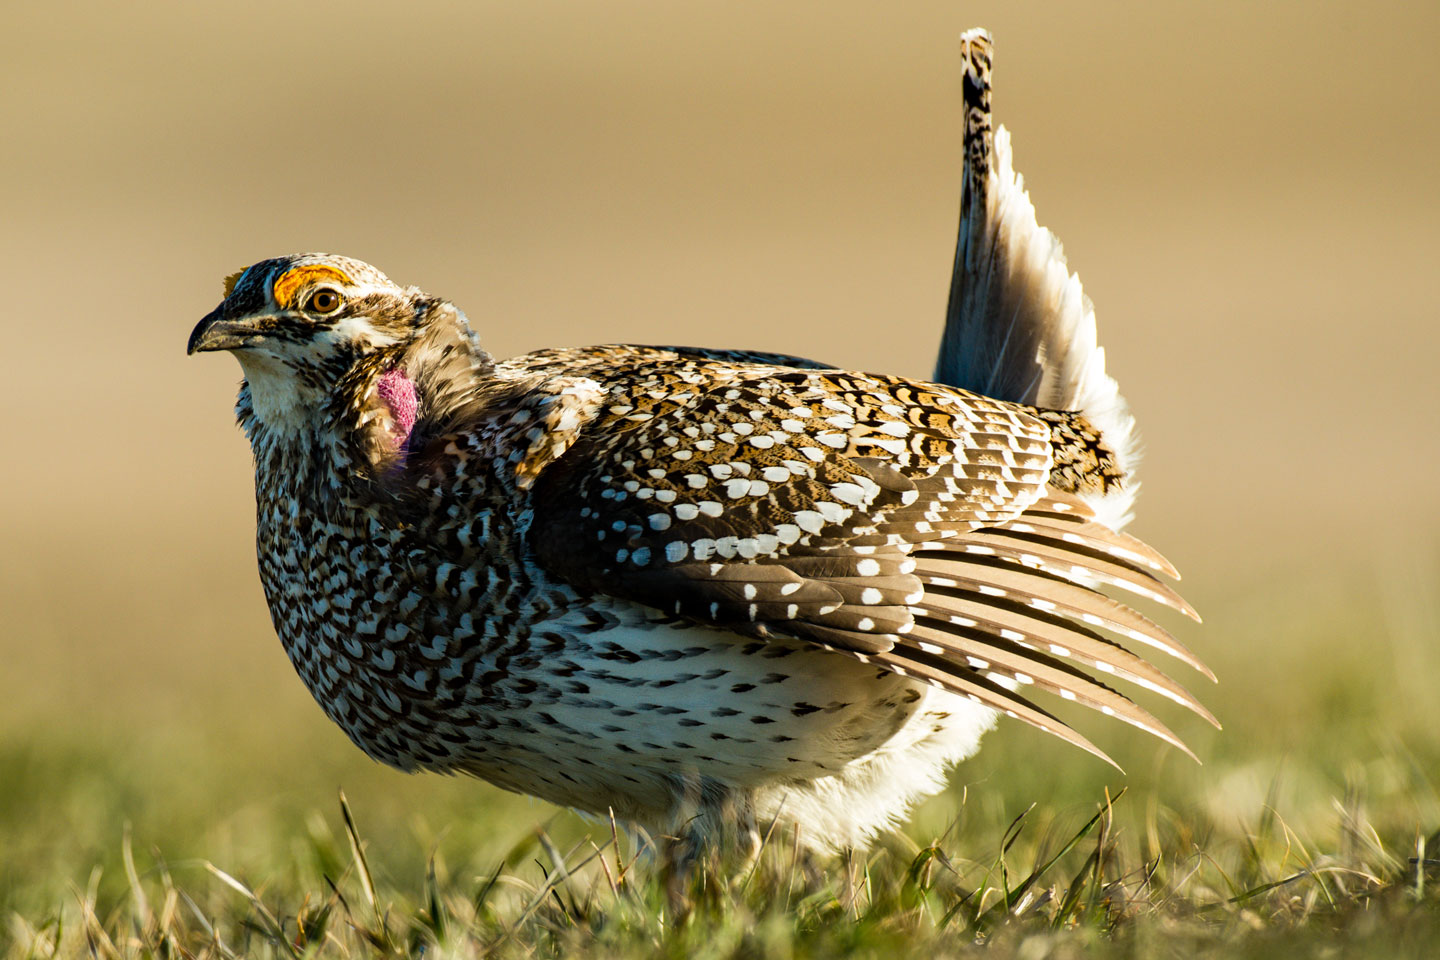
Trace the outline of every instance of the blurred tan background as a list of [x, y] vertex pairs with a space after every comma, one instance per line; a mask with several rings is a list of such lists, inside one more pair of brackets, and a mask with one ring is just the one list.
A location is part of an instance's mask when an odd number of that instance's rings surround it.
[[[0, 61], [0, 258], [5, 468], [0, 473], [0, 737], [33, 744], [90, 739], [158, 752], [179, 741], [229, 755], [240, 778], [295, 743], [319, 744], [313, 762], [351, 763], [352, 751], [309, 702], [270, 631], [254, 568], [249, 450], [230, 418], [239, 369], [228, 357], [185, 358], [190, 326], [218, 301], [222, 276], [264, 257], [311, 248], [354, 255], [460, 304], [496, 355], [587, 341], [677, 342], [783, 350], [877, 371], [926, 376], [941, 328], [954, 239], [960, 151], [956, 35], [981, 24], [996, 35], [995, 105], [1044, 224], [1057, 231], [1098, 310], [1102, 343], [1148, 441], [1137, 532], [1172, 556], [1209, 623], [1182, 633], [1239, 695], [1283, 697], [1285, 672], [1308, 656], [1304, 645], [1271, 652], [1248, 619], [1334, 624], [1351, 591], [1433, 599], [1437, 587], [1440, 219], [1440, 5], [1408, 2], [1279, 4], [727, 2], [358, 2], [161, 3], [9, 5]], [[1364, 649], [1383, 669], [1376, 683], [1422, 702], [1434, 685], [1414, 659], [1436, 649], [1435, 622], [1411, 611], [1415, 649]]]

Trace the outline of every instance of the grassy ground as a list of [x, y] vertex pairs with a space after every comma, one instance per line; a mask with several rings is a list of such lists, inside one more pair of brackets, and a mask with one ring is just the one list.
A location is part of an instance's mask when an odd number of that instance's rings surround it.
[[[642, 838], [462, 779], [402, 776], [372, 765], [324, 723], [255, 621], [236, 626], [270, 674], [199, 677], [178, 652], [162, 684], [158, 665], [119, 671], [8, 718], [0, 736], [0, 956], [349, 956], [439, 951], [440, 955], [754, 957], [965, 955], [1040, 957], [1325, 954], [1432, 955], [1440, 936], [1440, 710], [1432, 696], [1440, 658], [1423, 564], [1406, 564], [1416, 590], [1395, 576], [1264, 585], [1206, 598], [1212, 622], [1194, 637], [1224, 681], [1204, 695], [1227, 726], [1223, 732], [1176, 720], [1204, 767], [1108, 723], [1083, 727], [1129, 768], [1125, 776], [1017, 724], [996, 731], [979, 757], [956, 772], [951, 790], [922, 808], [906, 830], [864, 855], [827, 863], [797, 858], [787, 836], [770, 836], [754, 872], [724, 882], [702, 877], [689, 918], [671, 916]], [[32, 653], [18, 667], [37, 676], [60, 667]], [[189, 670], [190, 696], [165, 691]]]

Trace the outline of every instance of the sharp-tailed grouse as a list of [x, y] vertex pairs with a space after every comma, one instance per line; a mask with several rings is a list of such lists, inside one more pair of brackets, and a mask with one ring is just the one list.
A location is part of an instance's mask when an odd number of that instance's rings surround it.
[[1134, 426], [1096, 343], [1093, 310], [1011, 168], [1007, 132], [990, 130], [988, 36], [976, 30], [964, 36], [966, 143], [960, 233], [949, 314], [935, 383], [843, 370], [795, 357], [726, 350], [621, 345], [549, 350], [497, 362], [484, 352], [457, 308], [350, 258], [313, 253], [265, 260], [228, 279], [223, 302], [193, 330], [189, 352], [230, 350], [244, 370], [236, 413], [254, 448], [260, 573], [275, 627], [295, 667], [326, 713], [370, 756], [405, 770], [459, 771], [578, 810], [614, 815], [696, 843], [730, 832], [742, 846], [775, 817], [816, 850], [861, 845], [944, 785], [947, 768], [972, 754], [999, 713], [1024, 720], [1099, 755], [1087, 740], [1026, 698], [1037, 690], [1093, 707], [1183, 747], [1158, 719], [1091, 675], [1131, 682], [1209, 716], [1188, 692], [1116, 640], [1136, 641], [1206, 669], [1164, 629], [1098, 590], [1116, 588], [1192, 613], [1160, 578], [1175, 572], [1154, 550], [1119, 532], [1134, 496]]

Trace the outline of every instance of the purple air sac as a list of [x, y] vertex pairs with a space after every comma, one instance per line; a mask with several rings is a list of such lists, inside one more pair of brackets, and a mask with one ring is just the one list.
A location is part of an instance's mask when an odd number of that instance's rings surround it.
[[418, 399], [413, 381], [397, 368], [383, 374], [377, 384], [377, 393], [390, 410], [396, 446], [403, 459], [408, 452], [408, 442], [416, 420], [418, 409]]

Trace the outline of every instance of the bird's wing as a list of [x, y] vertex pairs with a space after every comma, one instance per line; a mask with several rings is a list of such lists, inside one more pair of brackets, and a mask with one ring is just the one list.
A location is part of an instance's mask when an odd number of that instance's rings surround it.
[[631, 599], [670, 614], [752, 637], [791, 635], [933, 683], [1037, 725], [1103, 757], [1092, 744], [1015, 690], [1031, 685], [1125, 720], [1185, 749], [1153, 715], [1085, 672], [1090, 669], [1136, 682], [1209, 717], [1198, 701], [1155, 667], [1121, 647], [1112, 634], [1150, 644], [1205, 669], [1163, 629], [1095, 589], [1109, 584], [1191, 612], [1160, 578], [1174, 571], [1147, 546], [1095, 523], [1079, 498], [1056, 487], [1057, 446], [1049, 423], [1022, 407], [931, 384], [844, 372], [682, 361], [607, 371], [605, 399], [589, 398], [590, 418], [531, 478], [531, 549], [547, 571], [583, 590]]
[[739, 364], [763, 364], [800, 369], [829, 370], [837, 369], [834, 365], [811, 359], [785, 354], [754, 350], [722, 349], [682, 346], [667, 346], [654, 348], [660, 350], [673, 353], [682, 358], [705, 360], [715, 360]]

